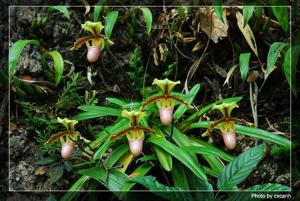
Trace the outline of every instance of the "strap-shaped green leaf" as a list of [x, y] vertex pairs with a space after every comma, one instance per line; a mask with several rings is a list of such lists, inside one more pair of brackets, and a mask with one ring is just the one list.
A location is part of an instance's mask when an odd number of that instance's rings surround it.
[[9, 51], [9, 79], [11, 79], [14, 74], [15, 74], [16, 70], [17, 63], [22, 52], [25, 46], [29, 44], [39, 46], [40, 44], [41, 43], [37, 40], [18, 40], [17, 42], [13, 43]]
[[240, 55], [240, 59], [239, 57], [240, 63], [240, 67], [241, 77], [244, 82], [247, 78], [248, 73], [249, 69], [249, 64], [251, 53], [243, 53], [241, 54]]
[[62, 198], [61, 197], [60, 201], [69, 201], [73, 200], [73, 199], [76, 195], [77, 194], [73, 191], [77, 191], [81, 189], [81, 188], [84, 184], [90, 177], [88, 176], [81, 176], [71, 187], [66, 194], [64, 194]]
[[219, 190], [229, 190], [231, 189], [246, 179], [255, 168], [262, 158], [263, 158], [264, 154], [265, 146], [266, 145], [263, 144], [256, 146], [249, 149], [241, 154], [232, 161], [234, 162], [229, 163], [222, 171], [218, 177], [217, 185]]
[[196, 175], [201, 179], [203, 180], [207, 180], [207, 177], [202, 168], [196, 160], [188, 153], [172, 143], [171, 143], [162, 137], [157, 137], [159, 136], [152, 135], [151, 137], [146, 140], [160, 147], [170, 154], [182, 163], [188, 168]]
[[[127, 182], [127, 175], [117, 170], [113, 169], [109, 170], [109, 173], [104, 167], [96, 166], [95, 167], [88, 169], [84, 169], [77, 172], [80, 174], [86, 175], [94, 179], [99, 181], [103, 184], [104, 184], [106, 188], [107, 188], [111, 191], [120, 191], [125, 182]], [[119, 195], [121, 193], [119, 192], [113, 192], [117, 195]]]
[[288, 45], [287, 43], [279, 42], [274, 42], [270, 47], [269, 52], [268, 50], [267, 63], [267, 69], [265, 73], [265, 79], [267, 79], [267, 78], [271, 73], [272, 72], [276, 69], [276, 67], [275, 65], [278, 60], [283, 49]]
[[148, 34], [150, 34], [152, 25], [152, 14], [150, 9], [145, 7], [141, 7], [140, 9], [142, 10], [146, 25], [146, 30]]
[[62, 13], [63, 13], [63, 15], [69, 19], [70, 19], [69, 10], [68, 12], [68, 7], [66, 6], [50, 6], [49, 8], [48, 6], [48, 11], [50, 12], [56, 10]]
[[109, 38], [110, 38], [112, 31], [118, 16], [119, 12], [117, 11], [109, 11], [106, 16], [105, 21], [105, 36]]
[[113, 150], [106, 159], [105, 158], [104, 164], [106, 168], [110, 168], [125, 154], [129, 151], [129, 147], [128, 144], [124, 144], [120, 146]]
[[[185, 101], [190, 104], [194, 99], [198, 93], [200, 89], [200, 84], [197, 84], [189, 91], [188, 96], [189, 96]], [[186, 106], [181, 104], [175, 112], [173, 116], [174, 119], [177, 120], [181, 118], [184, 113], [185, 113], [187, 109]]]
[[288, 7], [283, 5], [286, 5], [286, 1], [284, 0], [270, 0], [270, 4], [275, 6], [273, 6], [271, 7], [274, 15], [275, 15], [276, 18], [283, 30], [288, 33], [289, 31], [289, 16]]
[[223, 13], [222, 0], [212, 0], [212, 3], [214, 7], [215, 12], [219, 19], [223, 22], [224, 22], [223, 15]]
[[91, 106], [85, 105], [87, 106], [81, 106], [78, 108], [84, 111], [84, 112], [78, 114], [72, 118], [78, 121], [85, 120], [89, 119], [102, 117], [107, 116], [120, 116], [121, 114], [121, 109], [111, 108], [112, 107], [95, 106]]
[[243, 0], [243, 8], [244, 24], [244, 28], [245, 26], [248, 22], [252, 16], [255, 9], [255, 6], [253, 6], [257, 3], [256, 2], [255, 0]]
[[51, 57], [54, 63], [55, 73], [55, 82], [56, 86], [58, 85], [61, 80], [63, 74], [64, 68], [64, 62], [62, 56], [59, 52], [55, 50], [56, 51], [47, 52], [44, 54]]
[[173, 164], [172, 161], [172, 156], [168, 153], [158, 146], [154, 146], [154, 150], [161, 165], [166, 171], [171, 171], [172, 169]]

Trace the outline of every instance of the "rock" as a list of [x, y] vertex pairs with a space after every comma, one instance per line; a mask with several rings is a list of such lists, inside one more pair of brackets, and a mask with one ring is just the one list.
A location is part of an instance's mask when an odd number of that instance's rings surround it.
[[21, 74], [37, 74], [42, 72], [43, 70], [43, 69], [40, 62], [41, 62], [41, 54], [38, 50], [38, 47], [28, 45], [28, 46], [25, 47], [20, 57], [17, 65], [17, 69], [20, 73]]

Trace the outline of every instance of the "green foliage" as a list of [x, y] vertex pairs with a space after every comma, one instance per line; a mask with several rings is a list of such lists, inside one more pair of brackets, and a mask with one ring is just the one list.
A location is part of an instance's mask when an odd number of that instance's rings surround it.
[[247, 77], [249, 70], [249, 64], [251, 53], [243, 53], [241, 54], [240, 55], [240, 67], [241, 77], [244, 82], [247, 78]]
[[135, 48], [135, 49], [131, 55], [129, 63], [129, 65], [131, 69], [132, 70], [127, 72], [127, 73], [129, 77], [133, 84], [133, 88], [137, 91], [139, 91], [143, 86], [144, 71], [144, 67], [141, 55], [141, 52], [139, 48]]
[[50, 12], [55, 11], [55, 10], [60, 12], [66, 17], [70, 20], [70, 16], [69, 14], [68, 7], [66, 6], [50, 6], [49, 8], [48, 6], [48, 11]]
[[152, 14], [150, 9], [145, 7], [141, 7], [140, 9], [142, 10], [143, 14], [146, 24], [146, 30], [149, 35], [151, 31], [152, 21]]
[[211, 0], [214, 7], [215, 12], [221, 21], [224, 22], [223, 15], [223, 13], [222, 0]]
[[[155, 177], [151, 176], [146, 176], [142, 177], [137, 177], [129, 180], [138, 183], [144, 186], [152, 192], [157, 195], [168, 200], [181, 201], [191, 201], [195, 200], [190, 193], [182, 192], [181, 191], [185, 190], [178, 187], [174, 187], [166, 186], [158, 182]], [[158, 191], [163, 191], [161, 192]]]
[[255, 4], [256, 2], [252, 0], [244, 0], [243, 3], [243, 8], [244, 24], [244, 28], [252, 16], [254, 12], [255, 8]]
[[177, 64], [177, 62], [172, 62], [174, 63], [169, 64], [166, 71], [164, 72], [163, 73], [164, 78], [167, 78], [171, 76]]
[[230, 163], [224, 168], [218, 177], [218, 181], [217, 183], [218, 189], [223, 190], [229, 190], [233, 188], [240, 183], [245, 180], [254, 169], [263, 157], [265, 148], [265, 147], [264, 143], [255, 147], [249, 149], [241, 154], [237, 157]]
[[276, 69], [276, 64], [283, 50], [287, 45], [287, 43], [279, 42], [274, 42], [270, 47], [268, 54], [267, 61], [267, 69], [265, 73], [265, 79], [267, 79], [270, 74]]
[[82, 79], [81, 74], [77, 73], [70, 75], [70, 80], [66, 82], [66, 83], [61, 94], [59, 96], [56, 105], [57, 110], [61, 110], [68, 111], [68, 110], [76, 108], [79, 105], [83, 103], [83, 97], [79, 95], [79, 90], [78, 85]]
[[16, 71], [16, 68], [18, 60], [25, 46], [31, 44], [29, 45], [34, 45], [39, 46], [40, 44], [41, 43], [37, 40], [18, 40], [17, 42], [13, 43], [9, 51], [9, 79], [11, 80], [14, 75]]
[[112, 31], [118, 16], [119, 12], [117, 11], [109, 11], [106, 16], [105, 20], [105, 24], [104, 28], [105, 34], [106, 37], [110, 38]]
[[63, 59], [61, 55], [58, 51], [54, 50], [56, 51], [46, 52], [44, 55], [44, 57], [50, 56], [52, 59], [54, 63], [55, 73], [54, 72], [55, 82], [56, 87], [59, 83], [62, 77], [64, 69], [64, 63]]
[[289, 31], [289, 14], [288, 7], [284, 5], [286, 5], [286, 1], [284, 0], [270, 0], [271, 5], [275, 5], [271, 7], [273, 12], [273, 13], [278, 21], [283, 30], [288, 33]]

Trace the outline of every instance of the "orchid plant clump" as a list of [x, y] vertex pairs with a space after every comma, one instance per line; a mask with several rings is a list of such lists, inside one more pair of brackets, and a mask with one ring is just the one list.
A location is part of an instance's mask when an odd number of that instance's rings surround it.
[[81, 25], [81, 28], [89, 32], [91, 34], [90, 35], [79, 38], [74, 44], [71, 50], [76, 50], [80, 48], [84, 43], [88, 49], [87, 56], [87, 60], [90, 62], [96, 62], [98, 59], [100, 55], [102, 50], [104, 49], [106, 44], [110, 45], [114, 44], [113, 43], [109, 38], [102, 34], [101, 33], [104, 27], [101, 22], [96, 22], [86, 21], [85, 23]]

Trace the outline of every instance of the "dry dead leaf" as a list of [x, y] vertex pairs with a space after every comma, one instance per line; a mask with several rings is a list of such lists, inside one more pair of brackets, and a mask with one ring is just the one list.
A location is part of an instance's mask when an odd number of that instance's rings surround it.
[[157, 67], [159, 65], [158, 56], [156, 48], [152, 48], [152, 54], [154, 62], [154, 63]]
[[17, 129], [17, 125], [15, 123], [11, 122], [9, 124], [9, 130], [12, 131], [16, 130]]
[[84, 15], [88, 14], [90, 11], [90, 7], [89, 3], [85, 0], [81, 0], [85, 7], [85, 14]]
[[159, 45], [160, 59], [161, 61], [165, 62], [166, 60], [168, 49], [167, 44], [165, 43], [160, 43]]
[[47, 170], [48, 169], [44, 166], [40, 166], [42, 167], [37, 167], [39, 168], [35, 169], [35, 175], [37, 176], [41, 176], [45, 174]]
[[213, 40], [214, 43], [218, 43], [218, 39], [222, 39], [223, 37], [227, 37], [228, 29], [229, 28], [226, 16], [224, 15], [223, 14], [224, 23], [219, 19], [215, 12], [214, 13], [211, 7], [206, 7], [204, 8], [199, 8], [199, 10], [197, 14], [199, 15], [199, 21], [201, 30], [205, 32], [210, 39]]
[[201, 49], [203, 46], [204, 48], [204, 44], [200, 42], [197, 42], [193, 49], [192, 48], [192, 52], [194, 52]]
[[223, 85], [224, 87], [226, 83], [229, 87], [230, 85], [229, 81], [233, 73], [238, 65], [235, 65], [231, 67], [227, 74], [226, 80], [224, 81]]
[[254, 35], [249, 25], [247, 23], [244, 27], [244, 19], [243, 15], [239, 12], [237, 10], [236, 15], [237, 23], [239, 28], [246, 40], [248, 44], [257, 57], [258, 57], [258, 54], [256, 42]]

